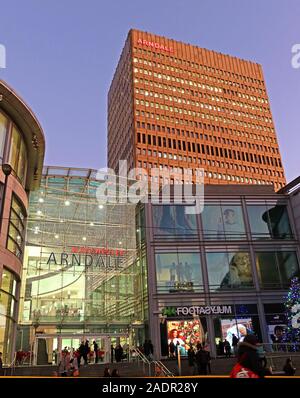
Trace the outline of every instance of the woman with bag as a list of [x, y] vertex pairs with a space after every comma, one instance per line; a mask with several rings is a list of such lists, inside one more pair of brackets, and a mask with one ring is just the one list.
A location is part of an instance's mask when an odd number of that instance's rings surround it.
[[271, 367], [269, 370], [262, 367], [257, 350], [258, 341], [255, 335], [246, 335], [243, 341], [238, 344], [238, 359], [237, 363], [232, 370], [230, 376], [232, 378], [262, 378], [267, 375], [271, 375]]

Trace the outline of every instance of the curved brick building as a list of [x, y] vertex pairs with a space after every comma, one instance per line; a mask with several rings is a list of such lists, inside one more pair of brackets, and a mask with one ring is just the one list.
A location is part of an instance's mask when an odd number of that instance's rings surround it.
[[[4, 81], [0, 80], [0, 157], [2, 165], [0, 169], [1, 214], [0, 225], [1, 230], [0, 239], [0, 350], [3, 354], [3, 362], [9, 364], [12, 360], [18, 310], [20, 279], [25, 241], [25, 233], [28, 203], [28, 193], [39, 186], [44, 158], [45, 141], [42, 129], [34, 114], [24, 102]], [[11, 173], [6, 176], [4, 172]]]

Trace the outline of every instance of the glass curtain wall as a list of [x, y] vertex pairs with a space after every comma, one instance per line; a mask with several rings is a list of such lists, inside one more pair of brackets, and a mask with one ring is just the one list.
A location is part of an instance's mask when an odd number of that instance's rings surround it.
[[123, 331], [131, 325], [143, 323], [145, 315], [144, 273], [146, 272], [145, 259], [136, 248], [135, 206], [122, 204], [99, 204], [96, 197], [96, 190], [105, 182], [96, 179], [96, 172], [89, 170], [55, 169], [47, 168], [39, 190], [31, 194], [30, 199], [27, 239], [25, 255], [20, 318], [22, 324], [32, 324], [37, 326], [48, 325], [59, 331], [64, 329], [83, 330], [90, 332], [116, 332]]

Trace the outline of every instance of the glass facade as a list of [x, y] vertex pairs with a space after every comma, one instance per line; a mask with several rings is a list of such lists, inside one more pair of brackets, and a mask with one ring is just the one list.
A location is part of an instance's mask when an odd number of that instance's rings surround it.
[[105, 182], [96, 179], [96, 172], [87, 170], [85, 177], [80, 174], [83, 170], [61, 169], [48, 169], [48, 173], [42, 179], [40, 189], [30, 194], [30, 202], [22, 284], [20, 320], [23, 325], [35, 325], [38, 329], [53, 333], [65, 333], [71, 330], [81, 331], [85, 333], [117, 333], [144, 325], [147, 315], [146, 259], [142, 246], [137, 249], [136, 239], [137, 229], [135, 223], [137, 208], [133, 205], [111, 204], [99, 204], [96, 197], [97, 189]]
[[26, 177], [27, 161], [27, 153], [25, 144], [22, 135], [18, 129], [13, 125], [12, 132], [10, 149], [9, 162], [13, 169], [15, 173], [23, 185], [24, 185]]
[[156, 253], [156, 267], [157, 293], [193, 292], [199, 292], [203, 287], [201, 270], [200, 253], [171, 252], [166, 253]]
[[155, 231], [154, 229], [155, 235], [162, 236], [162, 238], [171, 237], [169, 238], [179, 237], [183, 238], [186, 237], [191, 238], [197, 234], [197, 227], [196, 218], [194, 214], [186, 214], [185, 210], [185, 206], [179, 205], [161, 205], [159, 206], [153, 206], [153, 220]]
[[15, 317], [16, 297], [16, 293], [17, 281], [15, 275], [4, 267], [2, 275], [2, 279], [0, 291], [0, 350], [3, 354], [3, 362], [8, 363], [10, 359], [10, 353], [12, 348], [13, 338], [13, 334], [14, 326], [16, 321]]
[[262, 205], [248, 205], [247, 209], [248, 213], [251, 230], [252, 237], [255, 239], [292, 239], [292, 234], [286, 207], [285, 205], [277, 205], [273, 206], [266, 204]]
[[26, 214], [24, 209], [19, 200], [14, 195], [12, 198], [9, 225], [7, 244], [7, 248], [12, 252], [19, 258], [22, 258], [24, 246], [25, 226], [25, 220]]
[[244, 223], [242, 210], [241, 205], [225, 204], [217, 204], [215, 205], [205, 205], [202, 214], [203, 232], [205, 239], [219, 239], [224, 240], [245, 239], [245, 227]]
[[299, 278], [299, 266], [296, 254], [296, 252], [280, 251], [272, 251], [268, 252], [260, 252], [256, 253], [256, 261], [259, 278], [260, 283], [263, 288], [288, 288], [290, 281], [293, 277], [298, 276]]
[[[268, 346], [268, 350], [275, 351], [280, 348], [278, 344], [286, 326], [283, 311], [278, 306], [283, 299], [282, 291], [288, 288], [292, 277], [299, 276], [299, 256], [296, 238], [293, 232], [293, 226], [289, 218], [288, 201], [284, 197], [264, 199], [245, 196], [231, 192], [223, 198], [222, 187], [215, 187], [215, 198], [212, 187], [205, 201], [203, 211], [199, 214], [186, 215], [184, 206], [180, 204], [165, 205], [161, 204], [150, 205], [152, 226], [147, 232], [150, 239], [147, 243], [149, 252], [154, 260], [149, 262], [149, 267], [153, 266], [155, 273], [153, 295], [149, 298], [155, 301], [153, 308], [159, 308], [159, 315], [149, 313], [150, 325], [157, 323], [157, 333], [160, 337], [160, 348], [159, 355], [173, 357], [171, 341], [179, 342], [181, 354], [185, 355], [190, 341], [195, 346], [197, 342], [201, 342], [211, 350], [212, 355], [225, 355], [223, 343], [225, 339], [231, 344], [231, 354], [236, 353], [236, 348], [232, 347], [233, 333], [241, 341], [247, 333], [253, 333]], [[267, 304], [271, 297], [274, 304]]]
[[253, 281], [252, 276], [250, 256], [248, 252], [238, 251], [240, 252], [212, 252], [206, 253], [207, 265], [210, 289], [214, 290], [225, 289], [240, 289], [253, 287]]

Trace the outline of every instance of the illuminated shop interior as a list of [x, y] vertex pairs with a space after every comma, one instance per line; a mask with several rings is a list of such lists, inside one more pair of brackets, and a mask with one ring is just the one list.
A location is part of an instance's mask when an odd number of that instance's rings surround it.
[[136, 206], [117, 203], [100, 203], [96, 196], [97, 189], [106, 182], [101, 176], [97, 178], [96, 171], [87, 169], [78, 169], [45, 167], [40, 189], [30, 194], [30, 201], [21, 295], [20, 316], [20, 329], [18, 339], [19, 349], [24, 349], [43, 337], [47, 342], [47, 352], [54, 350], [58, 340], [53, 335], [67, 336], [60, 344], [75, 348], [86, 335], [96, 338], [100, 336], [119, 337], [124, 341], [132, 340], [138, 345], [144, 338], [144, 327], [147, 316], [147, 281], [145, 258], [141, 245], [142, 229], [136, 226]]

